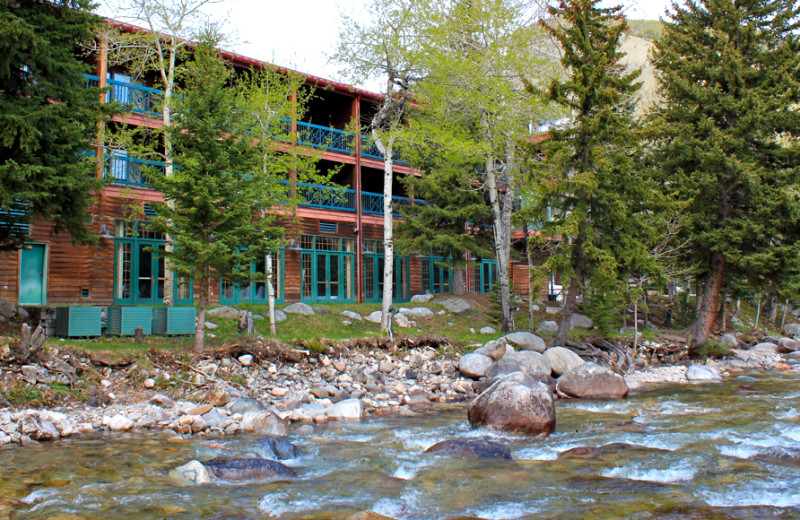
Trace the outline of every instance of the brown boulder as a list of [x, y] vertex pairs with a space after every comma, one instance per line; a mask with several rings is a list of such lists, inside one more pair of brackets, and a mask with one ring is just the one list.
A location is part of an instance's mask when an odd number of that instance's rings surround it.
[[525, 373], [515, 372], [500, 379], [473, 400], [468, 411], [469, 422], [474, 427], [488, 427], [509, 432], [545, 436], [555, 429], [555, 411], [553, 394], [547, 385]]
[[557, 381], [556, 390], [567, 397], [580, 398], [608, 399], [623, 398], [628, 394], [628, 387], [623, 377], [613, 372], [609, 369], [593, 363], [586, 363], [562, 375]]

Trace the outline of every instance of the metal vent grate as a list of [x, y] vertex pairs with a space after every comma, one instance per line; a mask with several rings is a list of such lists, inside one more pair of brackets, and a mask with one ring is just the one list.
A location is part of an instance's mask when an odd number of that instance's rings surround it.
[[323, 233], [337, 233], [338, 229], [338, 224], [335, 222], [327, 222], [321, 221], [319, 224], [319, 231]]
[[146, 203], [144, 205], [144, 215], [148, 217], [153, 217], [157, 215], [156, 211], [155, 210], [150, 204]]

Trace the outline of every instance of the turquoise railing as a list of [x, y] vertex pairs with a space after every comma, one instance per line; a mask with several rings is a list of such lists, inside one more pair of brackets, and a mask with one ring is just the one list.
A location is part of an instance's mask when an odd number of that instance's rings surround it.
[[[369, 192], [362, 192], [362, 213], [378, 214], [382, 215], [384, 214], [383, 195], [381, 194]], [[393, 215], [398, 216], [400, 214], [398, 210], [400, 206], [406, 206], [411, 205], [411, 201], [408, 197], [393, 196]]]
[[165, 168], [165, 163], [157, 161], [146, 160], [111, 154], [104, 157], [104, 178], [111, 179], [113, 184], [117, 184], [137, 186], [148, 186], [149, 184], [145, 171], [159, 171], [163, 175]]
[[298, 143], [303, 145], [326, 149], [328, 150], [351, 154], [355, 152], [354, 141], [354, 133], [333, 128], [297, 121], [297, 129]]
[[[298, 204], [303, 206], [336, 209], [347, 211], [356, 211], [356, 194], [355, 190], [340, 187], [319, 185], [307, 183], [297, 183], [297, 190]], [[288, 187], [290, 182], [286, 180], [279, 180], [278, 182]]]
[[[158, 110], [159, 104], [163, 98], [164, 92], [159, 90], [124, 82], [108, 79], [107, 84], [109, 90], [106, 96], [107, 101], [117, 101], [131, 111], [137, 113], [154, 116], [159, 114]], [[93, 75], [85, 74], [86, 84], [87, 87], [99, 87], [99, 77]]]

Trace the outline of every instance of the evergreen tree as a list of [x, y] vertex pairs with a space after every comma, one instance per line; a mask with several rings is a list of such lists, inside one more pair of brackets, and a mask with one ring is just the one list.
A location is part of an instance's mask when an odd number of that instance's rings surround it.
[[690, 249], [690, 261], [703, 289], [697, 320], [686, 331], [692, 349], [706, 344], [721, 307], [720, 294], [745, 279], [749, 285], [760, 288], [797, 277], [798, 239], [800, 235], [800, 204], [798, 188], [800, 113], [797, 108], [800, 97], [800, 50], [797, 33], [800, 23], [797, 0], [698, 0], [681, 7], [675, 4], [661, 38], [657, 41], [654, 56], [663, 101], [653, 120], [664, 190], [676, 199], [686, 201], [681, 228]]
[[185, 86], [176, 100], [172, 133], [177, 167], [172, 177], [152, 176], [153, 185], [163, 193], [166, 203], [156, 205], [157, 215], [152, 228], [173, 237], [175, 249], [167, 252], [170, 267], [182, 278], [199, 280], [198, 316], [194, 348], [201, 351], [204, 347], [205, 307], [209, 298], [209, 278], [216, 277], [236, 283], [252, 282], [251, 265], [255, 259], [275, 250], [280, 246], [283, 229], [272, 225], [276, 217], [268, 212], [280, 201], [280, 190], [274, 174], [262, 168], [262, 150], [254, 142], [250, 109], [240, 102], [232, 69], [218, 56], [213, 47], [216, 40], [210, 35], [205, 35], [195, 49], [194, 60], [188, 64]]
[[636, 159], [639, 153], [635, 122], [632, 117], [634, 96], [639, 86], [635, 81], [640, 72], [625, 73], [620, 61], [619, 43], [626, 26], [620, 7], [600, 8], [598, 0], [567, 0], [549, 9], [552, 18], [541, 24], [557, 40], [563, 51], [562, 64], [566, 72], [566, 78], [554, 80], [545, 94], [547, 98], [571, 112], [571, 122], [563, 129], [552, 129], [547, 137], [532, 145], [533, 207], [539, 210], [543, 233], [531, 238], [551, 253], [539, 268], [538, 273], [559, 272], [567, 290], [556, 343], [564, 344], [578, 297], [587, 279], [598, 291], [619, 289], [632, 271], [653, 264], [646, 245], [652, 231], [649, 226], [653, 188], [647, 181]]
[[94, 176], [95, 162], [85, 155], [96, 146], [97, 122], [113, 111], [113, 106], [98, 103], [101, 93], [98, 88], [88, 88], [84, 74], [92, 71], [89, 64], [81, 60], [84, 46], [91, 41], [100, 18], [90, 13], [92, 6], [88, 0], [39, 1], [35, 0], [3, 0], [0, 4], [0, 250], [15, 250], [27, 239], [23, 226], [38, 218], [52, 219], [56, 231], [68, 231], [74, 243], [90, 243], [94, 238], [86, 226], [89, 209], [93, 201], [93, 191], [103, 184]]

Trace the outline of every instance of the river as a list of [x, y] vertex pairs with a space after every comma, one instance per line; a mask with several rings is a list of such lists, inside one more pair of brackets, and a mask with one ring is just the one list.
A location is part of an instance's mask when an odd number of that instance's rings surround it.
[[[294, 426], [289, 436], [306, 454], [288, 462], [299, 475], [291, 480], [182, 486], [170, 479], [168, 471], [193, 459], [248, 456], [256, 439], [251, 437], [181, 439], [158, 434], [111, 434], [79, 437], [36, 446], [0, 448], [0, 519], [142, 519], [146, 518], [275, 519], [347, 519], [360, 512], [371, 511], [397, 519], [748, 519], [761, 518], [800, 519], [800, 388], [795, 373], [755, 374], [752, 381], [732, 379], [716, 384], [672, 386], [639, 392], [622, 401], [558, 401], [556, 432], [543, 440], [470, 429], [466, 419], [466, 405], [430, 409], [413, 417], [394, 416], [318, 425]], [[428, 447], [445, 438], [488, 437], [509, 445], [515, 461], [467, 461], [421, 453]], [[583, 458], [562, 453], [575, 447], [599, 447], [612, 443], [624, 443]]]

